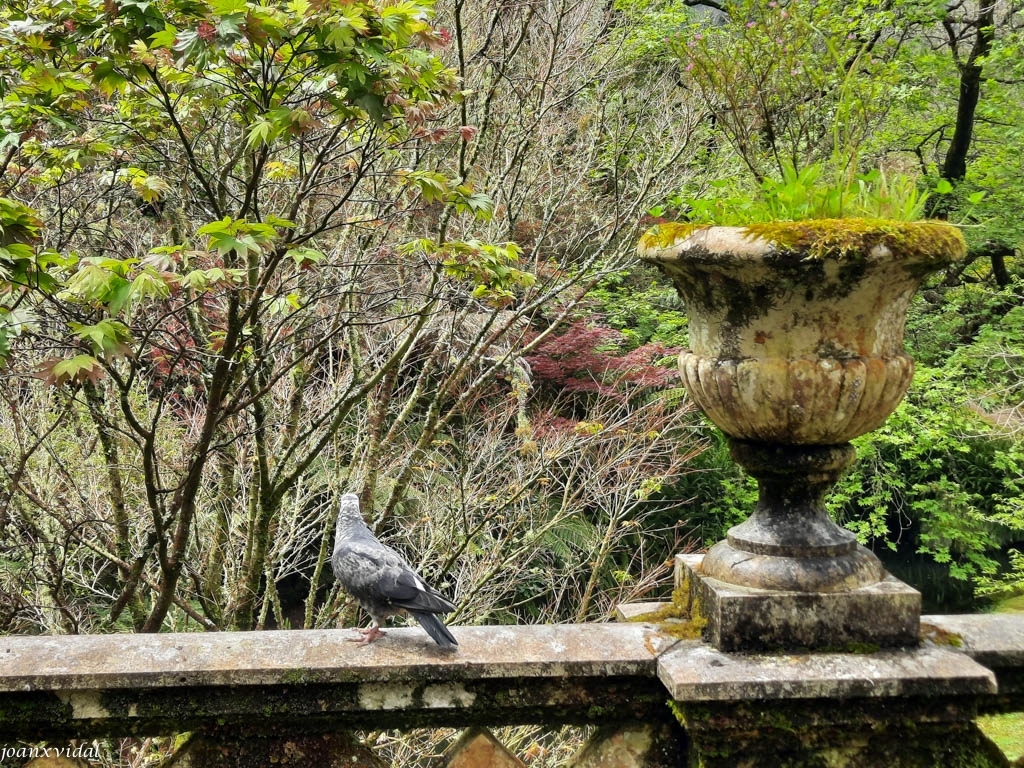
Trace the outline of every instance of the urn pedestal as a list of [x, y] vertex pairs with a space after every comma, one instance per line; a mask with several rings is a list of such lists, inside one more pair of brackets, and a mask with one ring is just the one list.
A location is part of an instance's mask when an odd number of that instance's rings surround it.
[[920, 594], [887, 575], [878, 558], [828, 517], [823, 498], [855, 456], [849, 441], [880, 426], [904, 396], [913, 375], [913, 360], [903, 352], [903, 327], [910, 298], [927, 274], [964, 255], [965, 245], [957, 229], [938, 222], [910, 223], [851, 219], [774, 223], [741, 228], [662, 225], [643, 236], [639, 255], [670, 277], [688, 309], [690, 346], [678, 359], [682, 382], [709, 419], [729, 436], [732, 457], [759, 481], [759, 500], [750, 517], [710, 550], [700, 564], [683, 559], [680, 575], [708, 620], [707, 637], [721, 650], [742, 650], [778, 647], [838, 647], [850, 643], [900, 645], [917, 643]]

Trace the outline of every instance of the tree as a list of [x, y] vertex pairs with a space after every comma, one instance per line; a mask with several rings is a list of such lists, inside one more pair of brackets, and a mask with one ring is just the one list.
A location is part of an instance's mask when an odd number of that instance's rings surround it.
[[[1024, 242], [1024, 237], [1014, 223], [1005, 222], [1001, 211], [1020, 202], [1022, 190], [1015, 177], [1005, 171], [1013, 166], [1021, 148], [1019, 132], [1012, 129], [1022, 102], [1024, 75], [1019, 65], [1024, 37], [1024, 17], [1017, 3], [977, 3], [959, 2], [949, 4], [937, 17], [935, 25], [926, 38], [933, 49], [946, 53], [945, 74], [952, 82], [941, 91], [957, 97], [950, 99], [946, 114], [931, 114], [928, 129], [914, 145], [924, 171], [940, 178], [940, 194], [933, 199], [932, 215], [962, 219], [976, 226], [969, 229], [972, 261], [982, 257], [990, 262], [992, 279], [1002, 289], [1009, 285], [1012, 278], [1006, 261]], [[933, 149], [934, 165], [930, 167], [924, 149]], [[980, 205], [983, 193], [987, 200]]]
[[[16, 265], [5, 274], [7, 369], [1, 462], [10, 490], [3, 507], [13, 546], [3, 560], [6, 582], [39, 597], [12, 609], [31, 625], [77, 632], [120, 624], [148, 631], [195, 621], [207, 628], [330, 622], [339, 604], [324, 597], [322, 576], [330, 544], [331, 498], [341, 486], [358, 491], [385, 536], [414, 538], [429, 497], [424, 469], [440, 444], [473, 432], [480, 397], [530, 391], [520, 360], [569, 320], [588, 286], [630, 257], [643, 210], [675, 184], [671, 171], [690, 134], [655, 102], [611, 108], [605, 95], [622, 79], [601, 49], [602, 7], [563, 3], [521, 14], [461, 3], [444, 12], [447, 29], [429, 24], [430, 6], [412, 3], [184, 4], [168, 1], [136, 4], [33, 4], [6, 8], [4, 49], [6, 185]], [[540, 485], [530, 489], [530, 504], [547, 510], [552, 497]], [[297, 579], [302, 595], [283, 596], [278, 591]], [[654, 135], [664, 149], [638, 156]], [[430, 550], [436, 568], [447, 555]]]
[[[174, 3], [81, 4], [9, 7], [5, 50], [12, 120], [5, 135], [8, 165], [18, 165], [7, 192], [31, 199], [49, 222], [38, 252], [16, 251], [49, 281], [5, 274], [10, 311], [32, 309], [39, 321], [20, 323], [25, 338], [11, 350], [12, 375], [24, 377], [37, 364], [48, 383], [62, 387], [57, 402], [90, 416], [104, 449], [108, 499], [117, 523], [101, 539], [79, 538], [121, 570], [112, 619], [128, 606], [137, 629], [159, 630], [172, 603], [199, 617], [178, 592], [200, 504], [227, 507], [237, 500], [235, 456], [241, 434], [251, 438], [252, 469], [244, 469], [249, 500], [245, 552], [222, 618], [234, 626], [249, 626], [266, 565], [272, 527], [285, 498], [350, 416], [385, 379], [394, 377], [447, 296], [471, 279], [481, 300], [499, 301], [532, 280], [515, 266], [517, 248], [472, 241], [401, 250], [386, 245], [415, 206], [438, 203], [461, 215], [487, 215], [490, 201], [433, 170], [414, 167], [426, 120], [457, 94], [455, 77], [428, 48], [442, 42], [425, 5], [295, 4], [282, 8], [231, 2], [200, 6]], [[200, 581], [211, 584], [219, 577], [231, 516], [221, 515]], [[157, 564], [152, 605], [143, 608], [137, 591], [153, 559]], [[140, 547], [128, 510], [141, 504], [150, 520]], [[410, 280], [377, 283], [376, 272], [396, 266], [415, 270]], [[222, 622], [216, 599], [198, 589], [206, 623]], [[363, 330], [384, 324], [388, 328], [376, 349], [361, 349]], [[29, 429], [40, 423], [19, 413], [23, 404], [13, 393], [9, 402]], [[23, 473], [11, 486], [31, 496], [30, 478]], [[338, 376], [329, 366], [340, 358], [350, 362]], [[208, 475], [213, 462], [221, 476], [219, 484]]]

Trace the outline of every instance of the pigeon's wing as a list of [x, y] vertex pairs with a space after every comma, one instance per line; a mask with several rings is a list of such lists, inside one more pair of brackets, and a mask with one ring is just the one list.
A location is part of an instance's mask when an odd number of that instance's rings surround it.
[[434, 613], [447, 613], [455, 610], [455, 606], [425, 583], [394, 550], [376, 541], [350, 541], [341, 543], [336, 549], [332, 558], [332, 567], [340, 583], [357, 599], [407, 610]]
[[407, 567], [396, 576], [393, 584], [388, 585], [389, 595], [394, 605], [413, 612], [439, 613], [446, 614], [455, 610], [456, 606], [427, 584], [412, 570]]

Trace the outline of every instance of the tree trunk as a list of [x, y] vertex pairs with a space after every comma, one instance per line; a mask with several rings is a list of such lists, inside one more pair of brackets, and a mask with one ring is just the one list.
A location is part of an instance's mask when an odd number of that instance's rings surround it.
[[960, 89], [955, 128], [945, 159], [941, 173], [942, 177], [951, 181], [959, 181], [965, 178], [966, 174], [968, 156], [971, 146], [978, 102], [979, 102], [982, 82], [983, 66], [980, 61], [990, 53], [994, 39], [994, 20], [995, 6], [993, 2], [981, 7], [975, 23], [976, 34], [972, 48], [966, 60], [957, 64], [960, 71]]

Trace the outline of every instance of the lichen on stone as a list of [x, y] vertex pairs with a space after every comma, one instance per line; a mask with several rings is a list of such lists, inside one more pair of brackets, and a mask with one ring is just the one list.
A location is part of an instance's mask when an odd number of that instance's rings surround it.
[[656, 624], [659, 631], [681, 640], [701, 639], [707, 620], [703, 613], [700, 598], [691, 599], [688, 579], [683, 579], [679, 586], [673, 590], [671, 601], [657, 610], [631, 617], [628, 621]]
[[707, 703], [669, 702], [670, 709], [691, 738], [690, 764], [702, 768], [735, 768], [740, 765], [752, 768], [951, 768], [1010, 768], [1007, 759], [981, 732], [964, 711], [962, 720], [935, 720], [932, 705], [924, 700], [905, 699], [881, 705], [875, 700], [852, 701], [742, 701]]
[[947, 645], [955, 648], [959, 648], [963, 646], [963, 637], [956, 633], [950, 632], [932, 624], [922, 622], [920, 625], [920, 635], [922, 642], [930, 642], [936, 645]]
[[639, 245], [641, 250], [647, 250], [671, 247], [675, 243], [686, 238], [694, 232], [707, 226], [689, 223], [668, 222], [656, 225], [641, 236]]
[[758, 223], [748, 225], [743, 229], [753, 237], [757, 237], [772, 243], [781, 250], [805, 252], [811, 258], [821, 258], [826, 255], [845, 257], [864, 256], [879, 245], [890, 251], [895, 259], [936, 260], [961, 259], [966, 253], [966, 245], [962, 235], [956, 227], [940, 221], [909, 222], [879, 219], [846, 218]]

